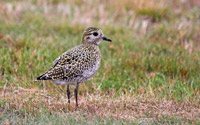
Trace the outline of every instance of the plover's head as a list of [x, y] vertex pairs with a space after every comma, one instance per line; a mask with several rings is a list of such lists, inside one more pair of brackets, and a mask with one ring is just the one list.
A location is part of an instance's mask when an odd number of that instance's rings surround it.
[[82, 39], [82, 43], [84, 44], [88, 43], [97, 45], [101, 43], [102, 39], [103, 40], [111, 42], [113, 40], [106, 38], [108, 37], [105, 37], [101, 29], [94, 27], [90, 27], [88, 28], [84, 31]]

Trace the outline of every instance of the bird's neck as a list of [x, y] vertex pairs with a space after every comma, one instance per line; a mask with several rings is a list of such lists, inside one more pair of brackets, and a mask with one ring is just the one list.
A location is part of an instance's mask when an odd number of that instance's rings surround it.
[[86, 43], [87, 44], [83, 44], [81, 45], [85, 47], [89, 49], [87, 50], [98, 52], [96, 53], [100, 53], [100, 51], [99, 46], [94, 44]]
[[94, 48], [98, 48], [100, 47], [96, 44], [92, 43], [82, 43], [83, 45], [89, 47]]

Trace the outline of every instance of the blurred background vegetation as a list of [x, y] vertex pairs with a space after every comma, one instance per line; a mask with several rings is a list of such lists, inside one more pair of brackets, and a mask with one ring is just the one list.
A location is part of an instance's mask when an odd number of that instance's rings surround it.
[[141, 96], [145, 98], [152, 97], [156, 99], [163, 99], [172, 100], [176, 102], [182, 102], [187, 101], [199, 104], [200, 98], [200, 17], [200, 1], [196, 0], [76, 0], [72, 1], [68, 0], [0, 0], [0, 7], [0, 87], [7, 88], [13, 92], [17, 87], [43, 89], [53, 92], [60, 93], [65, 92], [64, 86], [56, 86], [48, 82], [34, 82], [35, 78], [50, 67], [55, 59], [64, 52], [73, 47], [80, 44], [83, 31], [90, 26], [95, 26], [101, 28], [106, 36], [114, 41], [110, 44], [106, 42], [101, 43], [100, 47], [102, 54], [102, 60], [100, 69], [93, 79], [80, 86], [80, 95], [94, 94], [109, 95], [114, 98], [129, 95], [136, 97]]

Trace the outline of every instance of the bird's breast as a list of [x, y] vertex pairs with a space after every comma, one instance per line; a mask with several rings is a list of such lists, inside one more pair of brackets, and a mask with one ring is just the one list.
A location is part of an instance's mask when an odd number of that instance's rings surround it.
[[101, 59], [101, 55], [100, 52], [97, 51], [95, 54], [94, 60], [93, 58], [92, 61], [91, 60], [90, 65], [87, 70], [84, 71], [83, 74], [84, 77], [89, 79], [96, 73], [100, 66]]

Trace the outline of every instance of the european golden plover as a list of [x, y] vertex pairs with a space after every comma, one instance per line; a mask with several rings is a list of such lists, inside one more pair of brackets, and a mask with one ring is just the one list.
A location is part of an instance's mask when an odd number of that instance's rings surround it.
[[78, 90], [79, 84], [83, 83], [89, 80], [96, 73], [99, 68], [101, 59], [101, 54], [98, 46], [101, 42], [102, 40], [111, 41], [109, 42], [113, 41], [111, 40], [104, 36], [104, 35], [101, 29], [94, 27], [88, 27], [84, 32], [82, 37], [82, 41], [81, 45], [77, 46], [76, 47], [69, 50], [64, 53], [55, 60], [53, 66], [46, 71], [45, 73], [38, 77], [37, 77], [36, 81], [41, 80], [50, 80], [54, 83], [60, 85], [67, 85], [67, 89], [68, 103], [70, 103], [70, 97], [69, 85], [72, 84], [76, 84], [75, 92], [76, 106], [78, 106], [78, 99], [77, 101]]

